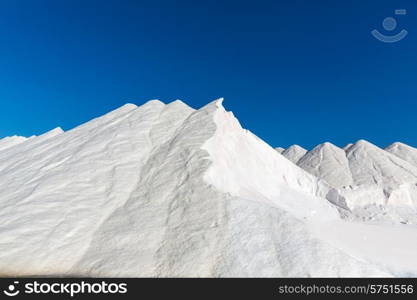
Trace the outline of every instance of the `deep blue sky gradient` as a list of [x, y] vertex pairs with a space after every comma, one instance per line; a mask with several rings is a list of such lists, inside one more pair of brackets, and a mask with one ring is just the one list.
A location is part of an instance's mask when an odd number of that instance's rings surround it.
[[[46, 0], [0, 0], [0, 136], [40, 134], [57, 126], [67, 130], [129, 102], [139, 105], [150, 99], [159, 99], [165, 102], [181, 99], [196, 109], [219, 97], [225, 97], [224, 105], [236, 115], [244, 126], [274, 146], [287, 147], [294, 143], [310, 148], [327, 140], [341, 146], [359, 139], [366, 139], [382, 147], [399, 140], [417, 148], [417, 0], [362, 0], [340, 1], [308, 0], [208, 1]], [[396, 17], [400, 29], [407, 29], [410, 33], [403, 41], [393, 44], [378, 42], [369, 32], [375, 28], [386, 34], [380, 24], [385, 17], [392, 16], [396, 8], [406, 8], [409, 15]]]

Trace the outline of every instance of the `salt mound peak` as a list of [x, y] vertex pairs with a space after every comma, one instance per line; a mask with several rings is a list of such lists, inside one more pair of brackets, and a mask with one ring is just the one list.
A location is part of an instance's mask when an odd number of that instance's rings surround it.
[[[130, 111], [134, 110], [138, 108], [138, 106], [132, 103], [127, 103], [109, 112], [102, 116], [100, 116], [100, 118], [108, 116], [106, 117], [108, 117], [121, 114], [126, 113]], [[161, 102], [158, 100], [150, 100], [146, 102], [143, 105]]]
[[[127, 103], [119, 107], [112, 111], [115, 112], [113, 111], [129, 110], [136, 109], [138, 106], [132, 103]], [[158, 101], [159, 100], [150, 100], [146, 102]]]
[[3, 150], [7, 149], [23, 142], [27, 140], [28, 138], [21, 136], [13, 135], [15, 136], [5, 137], [1, 139], [0, 140], [0, 151]]
[[361, 139], [359, 140], [352, 145], [352, 147], [356, 148], [363, 147], [371, 147], [380, 149], [379, 147], [364, 139]]
[[324, 180], [332, 186], [338, 188], [350, 185], [353, 183], [352, 175], [349, 168], [349, 163], [346, 157], [345, 151], [329, 142], [325, 142], [317, 146], [302, 157], [296, 164], [308, 172]]
[[32, 139], [36, 139], [36, 141], [46, 140], [53, 137], [57, 136], [65, 132], [64, 131], [61, 127], [57, 127], [44, 133], [38, 136], [33, 136]]
[[391, 144], [385, 148], [385, 150], [395, 148], [401, 147], [405, 147], [414, 148], [404, 143], [400, 142], [395, 142]]
[[46, 134], [53, 135], [60, 134], [65, 132], [61, 127], [57, 127], [47, 132]]
[[363, 139], [361, 139], [356, 142], [350, 145], [346, 150], [347, 155], [356, 151], [375, 151], [381, 153], [381, 154], [385, 152], [384, 151], [383, 149], [368, 141]]
[[182, 100], [178, 99], [177, 99], [173, 101], [168, 104], [167, 105], [180, 107], [186, 109], [190, 109], [195, 110], [193, 109], [184, 102]]
[[10, 140], [16, 140], [27, 139], [27, 137], [15, 135], [11, 136], [7, 136], [0, 139], [0, 142], [4, 142]]
[[[134, 105], [136, 104], [130, 105], [132, 104], [127, 104], [128, 106], [133, 108], [134, 109], [145, 107], [149, 107], [152, 106], [159, 107], [167, 105], [159, 99], [153, 99], [148, 101], [147, 101], [143, 104], [139, 106]], [[120, 108], [126, 107], [126, 105], [124, 105]], [[117, 110], [119, 110], [118, 108]]]
[[9, 155], [17, 156], [17, 153], [24, 153], [32, 148], [38, 145], [42, 145], [45, 141], [60, 135], [65, 132], [61, 127], [57, 127], [53, 129], [42, 134], [38, 136], [35, 135], [28, 138], [22, 137], [13, 137], [10, 139], [5, 140], [6, 146], [4, 147], [1, 146], [1, 139], [0, 142], [0, 159]]
[[276, 151], [281, 154], [284, 150], [285, 152], [285, 148], [279, 147], [275, 148]]
[[313, 149], [312, 151], [322, 150], [325, 149], [329, 149], [333, 150], [338, 151], [340, 148], [333, 144], [329, 142], [325, 142], [321, 144], [320, 144]]
[[417, 148], [412, 147], [406, 144], [400, 142], [396, 142], [385, 148], [386, 151], [404, 160], [417, 167]]
[[282, 155], [291, 161], [296, 164], [307, 152], [307, 150], [296, 144], [294, 144], [284, 151], [283, 150]]

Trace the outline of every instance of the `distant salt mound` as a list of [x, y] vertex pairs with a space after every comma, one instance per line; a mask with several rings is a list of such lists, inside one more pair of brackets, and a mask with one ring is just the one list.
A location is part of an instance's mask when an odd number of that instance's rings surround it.
[[307, 150], [298, 145], [293, 145], [288, 148], [289, 149], [284, 150], [281, 154], [285, 157], [291, 161], [296, 164], [307, 152]]
[[[342, 192], [345, 195], [350, 194], [351, 202], [357, 209], [355, 215], [365, 215], [364, 210], [375, 219], [389, 219], [394, 222], [409, 223], [417, 224], [417, 168], [406, 161], [366, 141], [361, 140], [356, 143], [347, 150], [347, 156], [355, 185], [359, 186], [359, 190], [365, 192], [366, 197], [356, 198], [357, 192], [352, 192], [352, 190], [346, 190]], [[359, 203], [362, 207], [357, 208]]]
[[387, 147], [385, 150], [394, 155], [408, 162], [414, 166], [417, 167], [417, 149], [415, 148], [399, 142], [396, 142]]
[[279, 147], [275, 148], [276, 151], [281, 154], [284, 150], [285, 152], [285, 149], [281, 147]]
[[371, 184], [376, 184], [384, 186], [388, 188], [392, 187], [396, 187], [404, 183], [417, 183], [417, 167], [416, 167], [392, 154], [364, 140], [360, 140], [347, 150], [347, 156], [354, 181], [356, 185]]
[[[0, 270], [4, 276], [35, 276], [40, 275], [126, 277], [296, 277], [417, 276], [417, 228], [405, 225], [355, 223], [341, 219], [341, 211], [351, 211], [337, 189], [299, 167], [241, 126], [231, 112], [226, 112], [220, 99], [196, 110], [177, 100], [167, 105], [155, 99], [140, 106], [129, 104], [66, 132], [57, 129], [0, 152]], [[338, 167], [340, 152], [330, 145], [315, 150], [327, 156], [325, 160], [305, 159], [314, 170], [325, 170], [322, 175], [328, 175], [329, 165]], [[354, 156], [362, 157], [361, 151], [353, 151], [351, 161], [355, 162]], [[300, 155], [302, 151], [294, 146], [292, 150]]]
[[353, 180], [348, 161], [345, 152], [341, 149], [330, 143], [324, 143], [317, 146], [302, 157], [296, 164], [308, 172], [324, 180], [332, 186], [336, 188], [340, 188], [344, 186], [348, 186], [353, 184]]
[[360, 140], [354, 144], [347, 144], [343, 150], [329, 143], [320, 144], [297, 161], [297, 165], [317, 177], [328, 183], [332, 188], [326, 196], [329, 201], [346, 210], [343, 216], [364, 221], [385, 221], [393, 223], [404, 223], [417, 224], [417, 168], [415, 162], [417, 149], [400, 143], [395, 143], [388, 147], [386, 151], [364, 140]]

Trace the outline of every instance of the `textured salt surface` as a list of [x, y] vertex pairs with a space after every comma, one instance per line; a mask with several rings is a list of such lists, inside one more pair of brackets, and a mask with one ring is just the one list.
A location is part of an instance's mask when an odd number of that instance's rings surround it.
[[[326, 143], [309, 152], [296, 145], [280, 153], [241, 126], [231, 112], [225, 111], [220, 99], [196, 111], [180, 101], [165, 104], [155, 99], [139, 107], [129, 104], [67, 132], [58, 128], [40, 136], [24, 139], [0, 150], [0, 268], [4, 275], [120, 276], [196, 277], [265, 276], [417, 276], [417, 228], [411, 224], [414, 215], [413, 189], [415, 166], [394, 155], [361, 140], [346, 151]], [[385, 209], [385, 218], [379, 217]]]

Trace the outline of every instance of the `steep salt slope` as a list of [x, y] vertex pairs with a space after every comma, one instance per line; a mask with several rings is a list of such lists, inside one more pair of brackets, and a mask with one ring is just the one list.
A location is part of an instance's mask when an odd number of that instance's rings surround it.
[[415, 148], [399, 142], [396, 142], [385, 148], [385, 150], [406, 161], [413, 165], [413, 166], [417, 167], [417, 149]]
[[338, 188], [351, 185], [353, 182], [352, 175], [349, 168], [349, 163], [346, 157], [345, 151], [328, 142], [317, 146], [302, 157], [296, 164], [308, 172], [324, 180], [332, 186]]
[[292, 145], [287, 149], [282, 152], [282, 155], [294, 163], [297, 163], [301, 158], [303, 156], [307, 153], [307, 150], [298, 145]]
[[[392, 271], [395, 259], [386, 265], [377, 259], [373, 262], [351, 239], [342, 245], [329, 230], [330, 224], [338, 224], [342, 231], [360, 237], [362, 230], [341, 221], [335, 207], [323, 198], [317, 196], [328, 194], [328, 186], [281, 156], [272, 148], [248, 131], [241, 128], [239, 122], [216, 101], [196, 111], [177, 100], [167, 105], [155, 100], [138, 107], [130, 104], [67, 132], [57, 130], [23, 143], [0, 153], [0, 270], [5, 275], [136, 276], [388, 276], [406, 271], [417, 275], [415, 267]], [[408, 257], [415, 257], [415, 248], [405, 249]], [[415, 231], [411, 230], [405, 237], [411, 237]]]
[[[222, 105], [223, 98], [212, 104], [216, 105], [213, 116], [216, 127], [216, 133], [204, 146], [212, 159], [213, 165], [205, 175], [206, 180], [221, 190], [246, 198], [261, 198], [268, 202], [273, 199], [282, 195], [284, 189], [292, 189], [303, 192], [312, 196], [324, 194], [328, 187], [314, 177], [276, 153], [271, 147], [247, 130], [243, 129], [231, 112], [226, 112]], [[308, 206], [315, 201], [317, 206], [323, 206], [328, 216], [333, 214], [327, 210], [330, 206], [323, 199], [313, 198], [302, 205]], [[310, 209], [297, 209], [293, 213], [310, 214]], [[293, 204], [298, 200], [290, 200], [289, 206]], [[280, 204], [285, 204], [284, 200], [280, 200]], [[271, 179], [265, 181], [265, 177]]]

